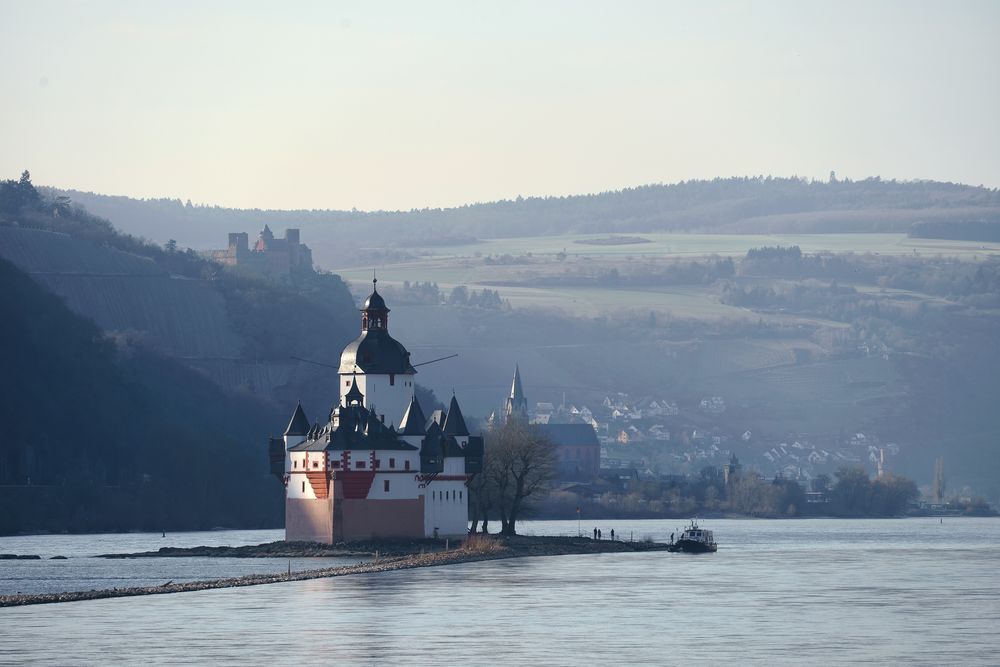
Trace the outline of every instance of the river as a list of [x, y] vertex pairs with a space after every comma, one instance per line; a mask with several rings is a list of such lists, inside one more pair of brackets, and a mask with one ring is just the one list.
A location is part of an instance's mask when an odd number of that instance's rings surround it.
[[[653, 553], [525, 558], [223, 590], [0, 609], [0, 664], [189, 663], [193, 662], [301, 664], [641, 664], [997, 664], [1000, 660], [1000, 585], [1000, 519], [888, 520], [712, 520], [703, 525], [716, 531], [719, 553], [699, 556]], [[0, 552], [66, 555], [66, 561], [42, 561], [50, 567], [77, 567], [80, 571], [58, 581], [65, 591], [95, 580], [86, 573], [87, 563], [101, 562], [120, 578], [160, 577], [199, 567], [200, 559], [153, 559], [170, 571], [160, 572], [139, 560], [99, 561], [93, 554], [170, 546], [257, 543], [281, 536], [273, 531], [222, 531], [179, 535], [49, 536], [0, 538]], [[603, 521], [597, 524], [606, 538], [614, 527], [618, 538], [663, 540], [682, 525], [679, 521]], [[221, 575], [288, 567], [286, 559], [221, 560], [214, 568]], [[577, 534], [577, 521], [526, 522], [522, 532], [537, 534]], [[0, 561], [0, 581], [6, 586], [11, 574], [31, 561]]]

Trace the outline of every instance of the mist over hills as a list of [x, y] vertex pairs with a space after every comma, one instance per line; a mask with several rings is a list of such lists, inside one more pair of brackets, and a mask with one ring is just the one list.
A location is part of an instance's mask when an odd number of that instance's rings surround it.
[[[716, 179], [577, 197], [537, 198], [411, 212], [250, 211], [36, 189], [25, 179], [0, 183], [0, 254], [39, 287], [58, 295], [71, 313], [88, 319], [133, 359], [157, 359], [130, 373], [169, 393], [190, 380], [202, 395], [256, 415], [236, 432], [248, 471], [260, 464], [260, 442], [283, 425], [288, 407], [301, 398], [310, 418], [323, 415], [339, 390], [330, 370], [292, 360], [292, 355], [333, 363], [358, 326], [356, 304], [341, 277], [324, 273], [292, 275], [281, 285], [238, 276], [185, 247], [223, 247], [227, 232], [298, 226], [320, 264], [366, 262], [365, 248], [403, 257], [397, 267], [378, 264], [399, 336], [420, 360], [461, 352], [459, 359], [421, 369], [419, 379], [442, 392], [456, 387], [472, 416], [484, 416], [500, 400], [514, 363], [521, 362], [531, 400], [558, 402], [563, 395], [593, 406], [618, 391], [676, 401], [681, 413], [665, 422], [676, 437], [667, 445], [632, 445], [612, 454], [655, 470], [694, 474], [739, 445], [743, 461], [774, 474], [767, 448], [798, 440], [863, 465], [870, 455], [843, 444], [859, 431], [900, 449], [892, 468], [922, 480], [943, 450], [955, 478], [999, 498], [996, 437], [1000, 430], [990, 405], [997, 395], [996, 311], [1000, 266], [991, 249], [979, 243], [964, 246], [963, 257], [936, 254], [933, 243], [897, 254], [819, 251], [773, 248], [719, 258], [709, 250], [671, 253], [659, 242], [623, 236], [603, 241], [642, 243], [595, 253], [556, 252], [566, 241], [551, 238], [539, 253], [540, 235], [661, 231], [914, 231], [915, 226], [932, 225], [935, 233], [978, 234], [997, 227], [998, 191], [948, 183], [868, 181], [816, 183], [793, 179]], [[541, 284], [549, 295], [544, 307], [475, 304], [448, 292], [463, 281], [529, 293]], [[0, 474], [21, 485], [32, 462], [10, 455], [0, 463]], [[69, 400], [61, 393], [37, 411], [11, 417], [28, 427]], [[185, 432], [194, 453], [202, 445], [212, 451], [216, 431], [206, 426]], [[480, 253], [489, 237], [507, 238], [511, 257]], [[729, 408], [721, 415], [705, 414], [698, 402], [723, 395]], [[97, 433], [81, 433], [81, 450], [103, 458]], [[405, 253], [415, 243], [446, 248], [441, 257]], [[42, 354], [16, 336], [10, 346], [15, 357]], [[719, 451], [699, 450], [697, 441], [720, 437]], [[575, 301], [594, 305], [589, 314], [560, 307]], [[65, 345], [54, 337], [39, 336], [37, 348]], [[111, 354], [103, 365], [112, 369], [127, 362]], [[746, 430], [754, 433], [753, 447], [739, 439]], [[118, 473], [134, 481], [137, 469], [132, 466]]]
[[478, 238], [494, 238], [600, 232], [715, 232], [772, 233], [909, 232], [916, 223], [952, 224], [973, 222], [1000, 226], [1000, 190], [936, 181], [899, 181], [882, 179], [811, 181], [805, 179], [757, 176], [686, 181], [667, 185], [647, 185], [618, 191], [559, 197], [529, 197], [450, 208], [403, 211], [265, 210], [196, 205], [176, 199], [140, 199], [67, 190], [52, 191], [79, 204], [128, 233], [162, 243], [173, 237], [198, 250], [224, 246], [227, 231], [257, 231], [268, 223], [272, 228], [299, 227], [310, 244], [323, 247], [320, 265], [344, 264], [354, 249], [386, 244], [403, 246], [430, 239], [446, 243]]

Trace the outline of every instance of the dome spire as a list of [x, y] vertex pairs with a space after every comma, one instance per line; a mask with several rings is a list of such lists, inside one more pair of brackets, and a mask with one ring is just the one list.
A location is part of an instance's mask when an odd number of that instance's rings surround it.
[[383, 298], [377, 291], [377, 277], [373, 267], [373, 291], [366, 300], [362, 309], [362, 332], [372, 329], [387, 329], [387, 320], [389, 311]]

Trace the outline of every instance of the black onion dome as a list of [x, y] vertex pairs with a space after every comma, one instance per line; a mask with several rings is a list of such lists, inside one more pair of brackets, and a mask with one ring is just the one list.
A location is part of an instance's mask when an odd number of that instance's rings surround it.
[[372, 293], [366, 300], [362, 310], [376, 310], [388, 312], [389, 311], [383, 298], [375, 289]]
[[410, 354], [403, 345], [390, 336], [385, 329], [369, 329], [345, 347], [342, 354], [339, 372], [343, 374], [358, 372], [373, 374], [415, 374], [416, 370], [410, 362]]

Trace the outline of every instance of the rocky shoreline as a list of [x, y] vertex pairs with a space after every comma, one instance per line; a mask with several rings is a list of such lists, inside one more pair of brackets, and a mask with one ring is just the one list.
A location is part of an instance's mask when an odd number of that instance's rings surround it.
[[[304, 557], [362, 555], [374, 559], [354, 565], [277, 574], [248, 575], [240, 577], [152, 586], [46, 594], [27, 594], [0, 596], [0, 607], [5, 607], [185, 592], [258, 585], [381, 572], [519, 557], [606, 553], [624, 553], [665, 550], [667, 545], [661, 543], [608, 541], [566, 537], [492, 537], [474, 538], [453, 548], [443, 540], [388, 541], [359, 544], [351, 543], [349, 552], [334, 546], [309, 543], [288, 543], [278, 542], [248, 547], [198, 547], [187, 549], [168, 549], [171, 553], [149, 552], [134, 554], [105, 556], [117, 558], [163, 556], [232, 556], [226, 549], [237, 549], [245, 557]], [[404, 554], [396, 552], [405, 544], [438, 547], [434, 549], [424, 548], [422, 553], [412, 551]]]

